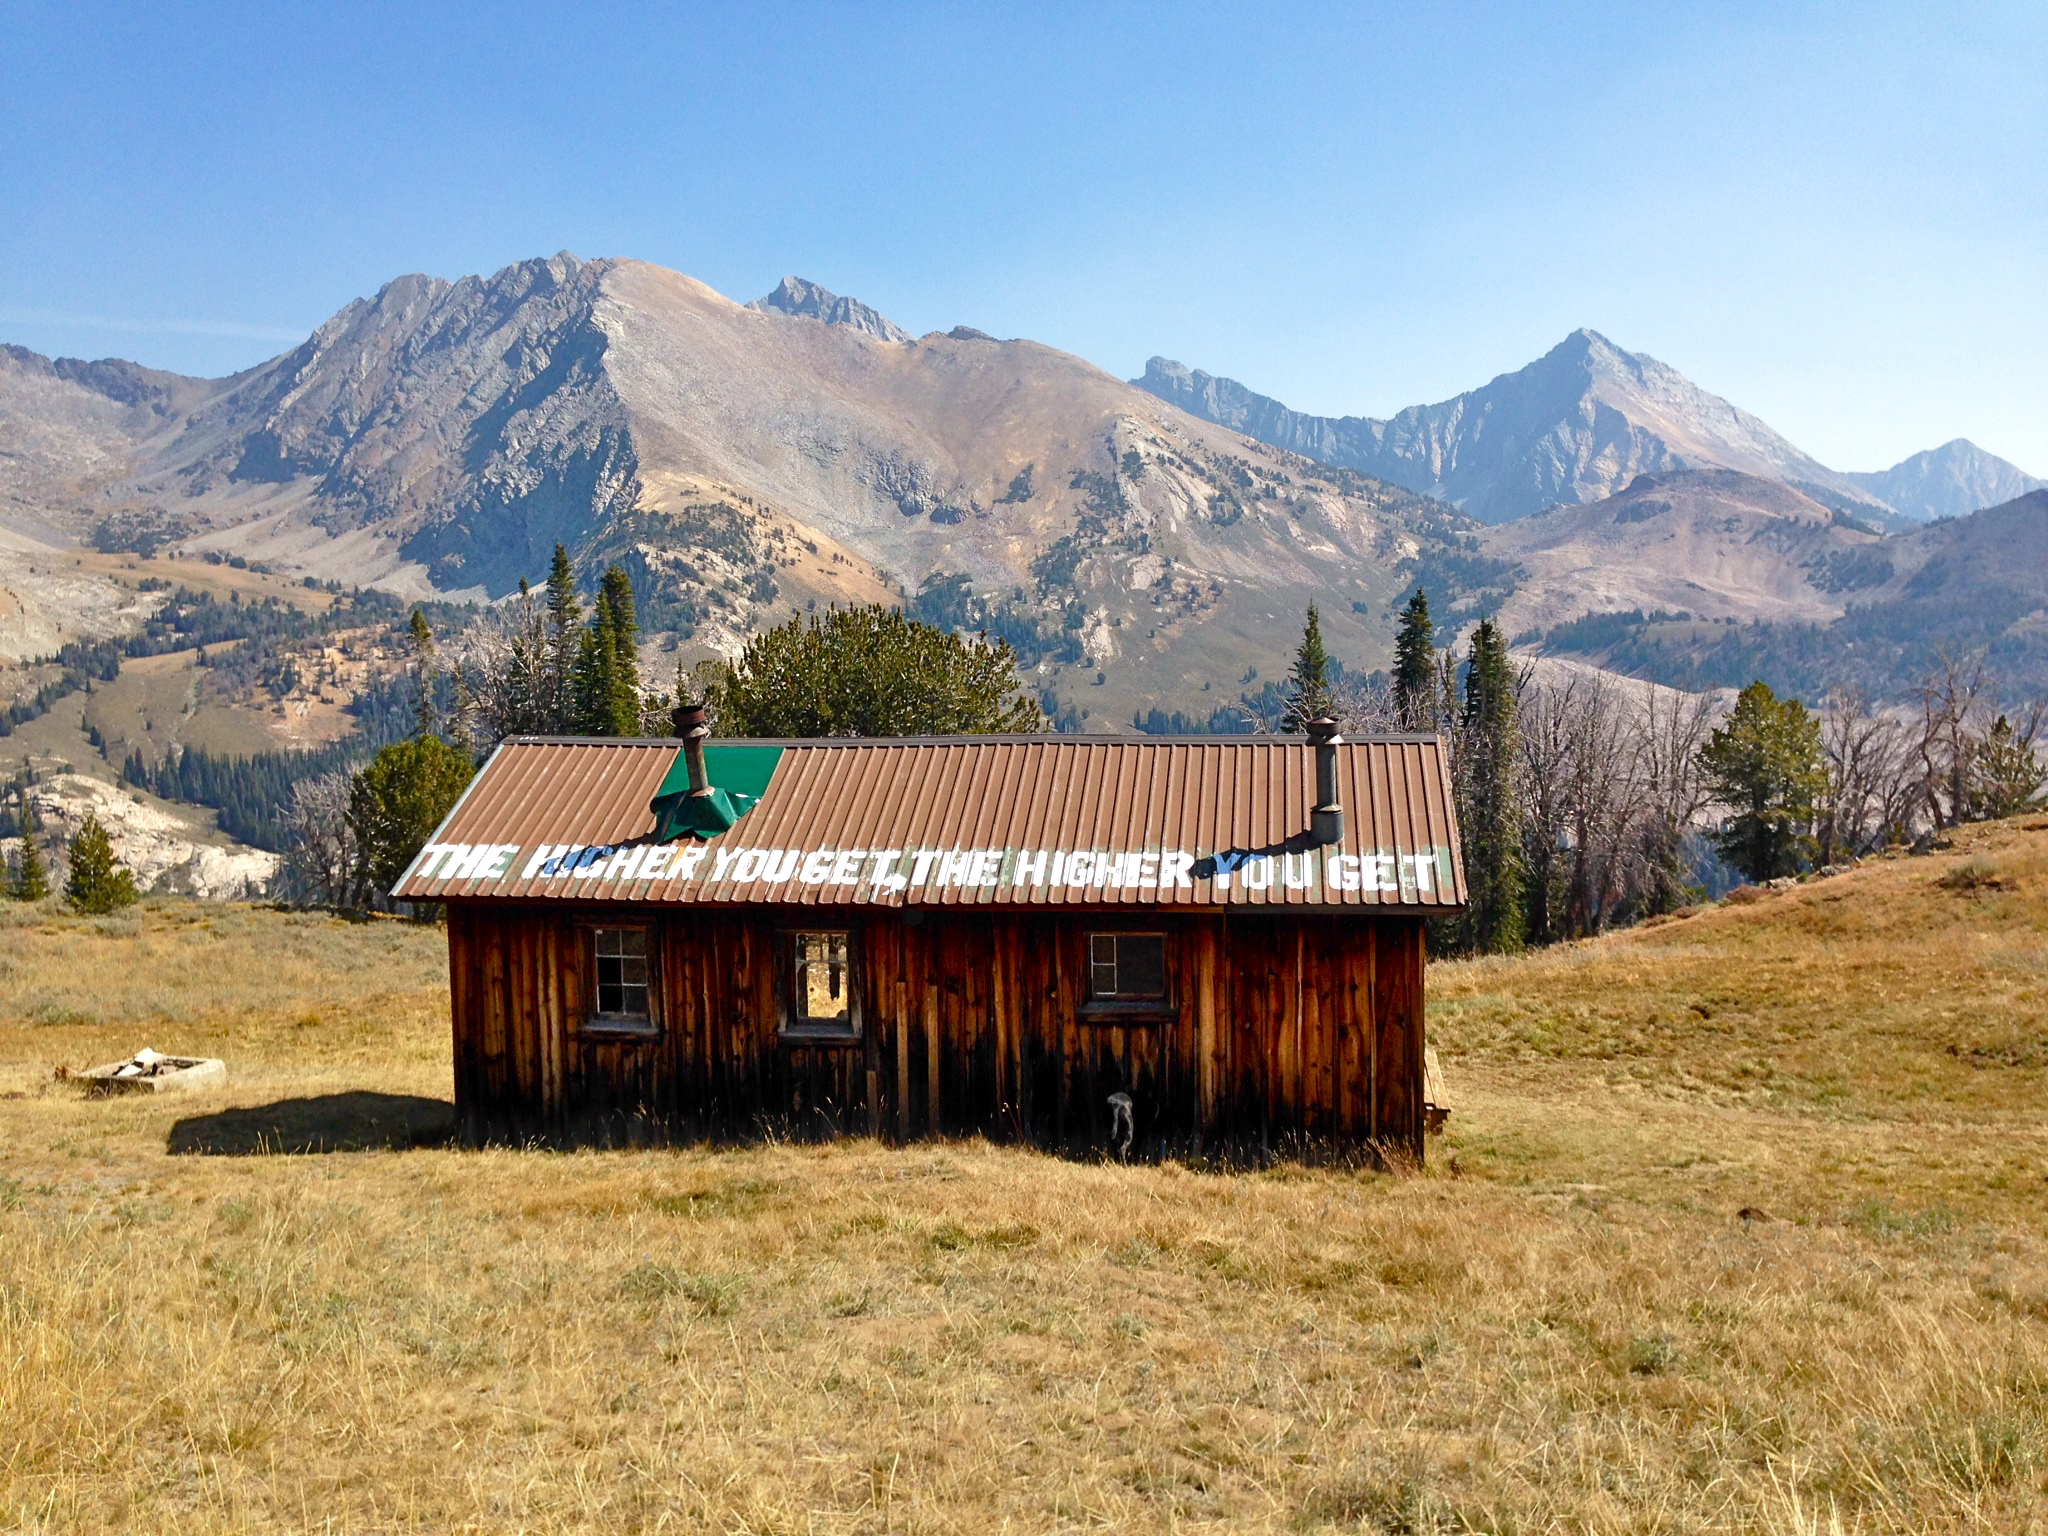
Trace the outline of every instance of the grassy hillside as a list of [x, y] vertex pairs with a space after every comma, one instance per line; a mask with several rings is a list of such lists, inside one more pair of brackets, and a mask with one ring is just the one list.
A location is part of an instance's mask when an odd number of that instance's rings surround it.
[[[968, 1530], [2025, 1530], [2048, 1524], [2048, 1136], [2048, 828], [2002, 824], [1932, 858], [1896, 860], [1564, 951], [1435, 968], [1431, 1016], [1459, 1106], [1422, 1176], [1084, 1166], [976, 1144], [563, 1155], [418, 1147], [449, 1088], [439, 934], [401, 924], [167, 905], [100, 922], [29, 913], [0, 944], [0, 1469], [0, 1527], [146, 1530], [941, 1531]], [[145, 1045], [226, 1054], [236, 1080], [205, 1101], [83, 1103], [49, 1075]], [[277, 1155], [318, 1139], [371, 1149]]]

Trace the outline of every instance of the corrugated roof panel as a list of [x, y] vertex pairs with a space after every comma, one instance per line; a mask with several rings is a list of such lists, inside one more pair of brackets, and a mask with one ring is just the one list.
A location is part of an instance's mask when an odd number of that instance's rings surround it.
[[1314, 748], [1302, 738], [1129, 739], [1050, 736], [787, 742], [759, 805], [711, 842], [656, 843], [650, 804], [681, 747], [674, 741], [515, 739], [502, 744], [394, 893], [402, 900], [497, 898], [824, 905], [998, 905], [1369, 908], [1388, 905], [1437, 911], [1463, 904], [1464, 888], [1445, 753], [1436, 737], [1372, 738], [1338, 745], [1338, 783], [1346, 836], [1327, 850], [1307, 846]]

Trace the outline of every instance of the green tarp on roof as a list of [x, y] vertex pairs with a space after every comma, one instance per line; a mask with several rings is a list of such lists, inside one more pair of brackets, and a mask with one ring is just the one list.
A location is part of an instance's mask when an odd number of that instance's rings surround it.
[[705, 751], [707, 777], [714, 793], [693, 801], [690, 797], [686, 755], [679, 749], [650, 807], [656, 818], [655, 838], [664, 842], [685, 836], [710, 838], [726, 830], [757, 805], [772, 778], [784, 749], [774, 746], [706, 746]]

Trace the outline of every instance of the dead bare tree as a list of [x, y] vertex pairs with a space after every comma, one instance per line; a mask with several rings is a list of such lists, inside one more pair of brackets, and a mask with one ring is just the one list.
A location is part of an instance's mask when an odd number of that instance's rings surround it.
[[2041, 763], [2042, 731], [2048, 724], [2048, 706], [2038, 701], [2008, 710], [2001, 706], [1999, 690], [1980, 651], [1958, 660], [1945, 655], [1922, 687], [1919, 729], [1916, 749], [1918, 801], [1933, 831], [1939, 832], [1969, 821], [2013, 814], [2034, 803], [2048, 777]]
[[1921, 691], [1921, 724], [1917, 753], [1921, 768], [1920, 797], [1932, 826], [1937, 832], [1971, 819], [1971, 767], [1974, 751], [1972, 724], [1990, 685], [1981, 652], [1956, 659], [1944, 652], [1939, 654], [1937, 669], [1924, 681]]
[[447, 644], [457, 668], [459, 723], [478, 747], [487, 749], [508, 736], [560, 733], [568, 728], [555, 714], [547, 611], [524, 585], [518, 596], [493, 608]]
[[360, 862], [358, 845], [349, 818], [350, 775], [334, 771], [296, 783], [284, 822], [285, 845], [277, 882], [278, 897], [299, 904], [343, 908], [353, 905]]
[[1692, 895], [1683, 853], [1685, 836], [1697, 828], [1710, 798], [1700, 767], [1700, 753], [1722, 711], [1716, 696], [1652, 685], [1642, 696], [1637, 720], [1635, 772], [1644, 789], [1644, 813], [1636, 838], [1639, 850], [1638, 909], [1646, 914], [1669, 912], [1681, 905]]
[[1876, 708], [1860, 688], [1832, 689], [1821, 709], [1821, 746], [1829, 784], [1815, 824], [1822, 866], [1865, 854], [1909, 836], [1919, 787], [1915, 774], [1915, 745], [1904, 719], [1898, 713]]
[[1378, 674], [1360, 678], [1348, 673], [1339, 676], [1332, 684], [1333, 712], [1343, 733], [1356, 736], [1396, 733], [1402, 729], [1399, 715], [1386, 680]]
[[1523, 808], [1528, 932], [1531, 943], [1547, 944], [1566, 936], [1564, 864], [1572, 846], [1572, 821], [1569, 790], [1575, 737], [1573, 720], [1577, 677], [1556, 688], [1525, 686], [1519, 708], [1521, 771], [1520, 802]]
[[1525, 688], [1522, 705], [1521, 780], [1531, 938], [1543, 942], [1584, 935], [1682, 904], [1689, 892], [1681, 842], [1701, 814], [1706, 799], [1696, 759], [1717, 712], [1714, 697], [1655, 687], [1639, 691], [1603, 677], [1580, 674], [1546, 687]]

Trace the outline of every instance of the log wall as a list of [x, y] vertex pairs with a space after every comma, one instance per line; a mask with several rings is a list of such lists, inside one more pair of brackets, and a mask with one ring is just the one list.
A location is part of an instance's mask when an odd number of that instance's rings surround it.
[[[801, 909], [626, 909], [452, 902], [448, 917], [458, 1119], [467, 1138], [578, 1142], [875, 1134], [896, 1140], [974, 1134], [1086, 1155], [1110, 1144], [1113, 1093], [1132, 1097], [1136, 1155], [1312, 1150], [1329, 1146], [1375, 1146], [1421, 1157], [1423, 1136], [1423, 939], [1420, 919], [1309, 915], [1011, 913], [968, 910], [864, 914], [852, 930], [860, 1038], [829, 1042], [785, 1037], [778, 963], [788, 926], [824, 926]], [[1088, 934], [1115, 929], [1167, 933], [1168, 1004], [1154, 1016], [1096, 1016], [1087, 1000]], [[654, 1035], [629, 1038], [591, 1027], [591, 925], [649, 928]]]

